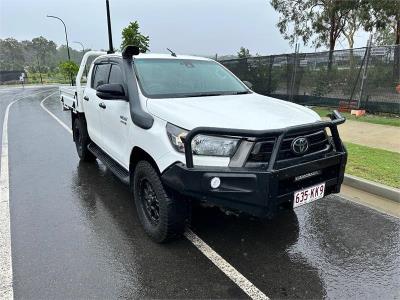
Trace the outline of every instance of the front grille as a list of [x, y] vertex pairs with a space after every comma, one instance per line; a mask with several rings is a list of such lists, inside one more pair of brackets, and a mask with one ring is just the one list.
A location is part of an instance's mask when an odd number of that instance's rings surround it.
[[[323, 129], [316, 131], [301, 133], [290, 134], [285, 137], [282, 142], [281, 147], [277, 159], [278, 162], [290, 159], [298, 158], [307, 155], [319, 152], [325, 150], [330, 149], [330, 145], [327, 134]], [[249, 156], [248, 161], [250, 163], [268, 163], [270, 159], [273, 149], [277, 139], [275, 136], [270, 138], [264, 139], [257, 142], [254, 146]], [[291, 149], [291, 145], [293, 140], [298, 137], [306, 137], [309, 143], [309, 148], [307, 152], [302, 155], [295, 154]]]
[[295, 180], [295, 176], [279, 181], [278, 186], [278, 197], [286, 194], [290, 194], [298, 190], [305, 188], [324, 182], [335, 179], [338, 175], [338, 166], [336, 165], [320, 169], [321, 173], [319, 175], [310, 177], [297, 181]]
[[305, 155], [317, 152], [322, 150], [329, 146], [329, 142], [326, 134], [324, 130], [314, 132], [308, 133], [302, 135], [296, 134], [287, 136], [283, 141], [281, 147], [280, 152], [279, 150], [278, 160], [284, 160], [299, 157], [299, 155], [293, 153], [291, 149], [291, 145], [294, 139], [298, 137], [306, 137], [309, 143], [309, 147], [308, 151], [303, 155]]

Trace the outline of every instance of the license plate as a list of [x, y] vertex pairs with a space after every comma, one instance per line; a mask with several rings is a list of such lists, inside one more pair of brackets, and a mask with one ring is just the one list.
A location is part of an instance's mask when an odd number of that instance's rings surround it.
[[323, 183], [301, 190], [295, 192], [294, 195], [293, 208], [312, 202], [321, 198], [324, 197], [325, 187], [325, 183]]

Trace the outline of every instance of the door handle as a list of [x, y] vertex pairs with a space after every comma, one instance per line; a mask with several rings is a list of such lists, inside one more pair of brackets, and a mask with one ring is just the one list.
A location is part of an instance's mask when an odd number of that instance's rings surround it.
[[106, 106], [102, 101], [100, 104], [99, 102], [99, 107], [103, 108], [104, 110], [106, 107]]
[[89, 101], [89, 97], [88, 96], [84, 96], [83, 99], [87, 101]]

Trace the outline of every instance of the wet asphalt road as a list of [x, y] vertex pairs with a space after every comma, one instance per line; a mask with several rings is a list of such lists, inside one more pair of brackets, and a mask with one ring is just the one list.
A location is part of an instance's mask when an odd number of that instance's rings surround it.
[[[48, 87], [42, 94], [26, 98], [14, 104], [9, 117], [10, 200], [14, 295], [16, 299], [75, 298], [247, 298], [246, 294], [216, 267], [186, 239], [163, 245], [155, 244], [147, 238], [140, 226], [129, 190], [121, 183], [99, 162], [92, 164], [79, 163], [71, 135], [40, 107], [40, 101], [57, 89]], [[199, 208], [194, 211], [192, 230], [256, 286], [270, 298], [328, 298], [332, 299], [369, 298], [391, 299], [400, 297], [400, 220], [348, 201], [338, 196], [331, 196], [283, 214], [277, 220], [265, 222], [242, 217], [227, 216], [214, 209]], [[39, 91], [37, 89], [0, 89], [0, 127], [3, 122], [5, 108], [14, 97]], [[45, 102], [46, 107], [70, 126], [69, 113], [61, 111], [56, 94]]]

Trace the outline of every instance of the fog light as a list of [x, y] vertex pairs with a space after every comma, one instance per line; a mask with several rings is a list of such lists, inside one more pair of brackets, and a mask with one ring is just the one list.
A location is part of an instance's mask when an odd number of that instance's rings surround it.
[[219, 177], [215, 177], [211, 179], [210, 184], [213, 189], [217, 189], [220, 186], [221, 182], [221, 181]]

